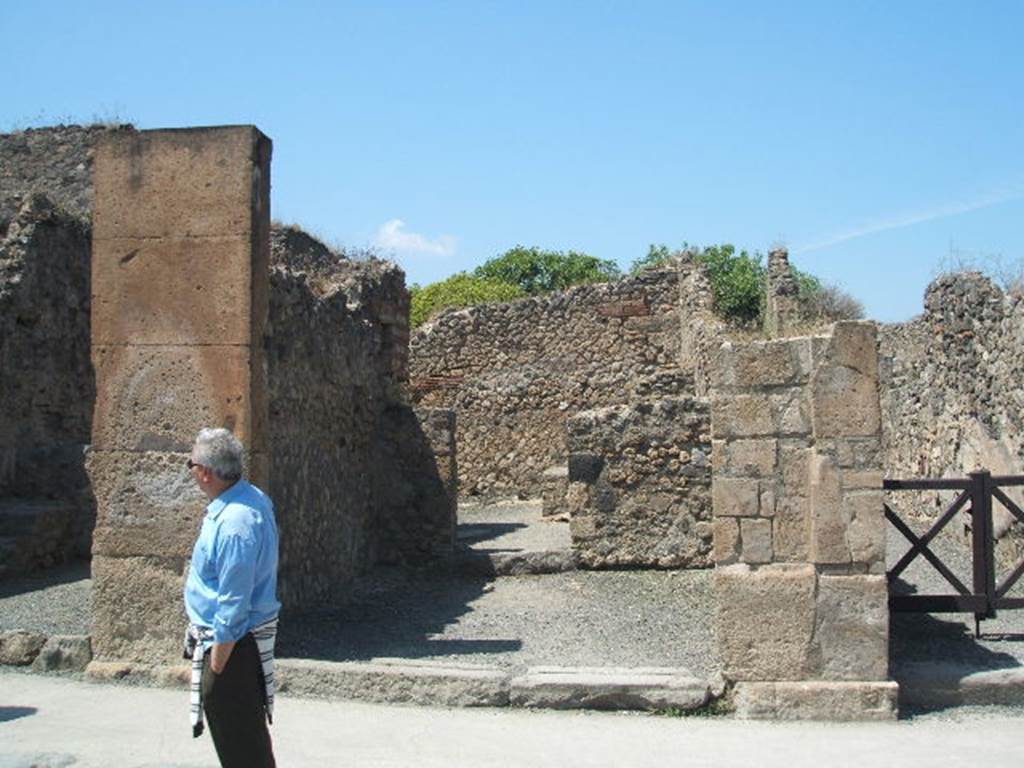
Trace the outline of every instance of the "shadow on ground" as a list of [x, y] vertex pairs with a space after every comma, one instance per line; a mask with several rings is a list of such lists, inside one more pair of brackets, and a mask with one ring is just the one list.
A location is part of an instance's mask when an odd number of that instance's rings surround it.
[[415, 659], [433, 657], [515, 652], [521, 648], [522, 642], [517, 638], [500, 639], [496, 638], [469, 639], [434, 637], [472, 610], [471, 604], [486, 592], [490, 579], [467, 577], [439, 577], [432, 574], [401, 573], [379, 570], [360, 580], [350, 601], [342, 606], [283, 617], [278, 637], [278, 655], [334, 661], [363, 661], [378, 657], [397, 657]]
[[64, 584], [74, 583], [91, 577], [89, 560], [76, 560], [26, 575], [21, 575], [10, 577], [0, 581], [0, 599], [33, 592]]
[[475, 523], [461, 524], [458, 529], [458, 539], [460, 544], [466, 547], [473, 547], [476, 551], [490, 553], [521, 551], [520, 548], [511, 546], [488, 548], [481, 548], [473, 546], [487, 541], [501, 538], [527, 528], [525, 523], [508, 523], [488, 522], [486, 523]]
[[36, 707], [16, 706], [0, 706], [0, 722], [6, 722], [34, 715], [39, 711]]
[[[963, 679], [973, 674], [1021, 668], [1024, 663], [1024, 632], [1019, 631], [1022, 617], [1020, 611], [1002, 612], [995, 620], [981, 621], [981, 637], [975, 637], [974, 618], [972, 614], [941, 614], [894, 612], [890, 614], [890, 645], [891, 677], [902, 686], [912, 686], [925, 668], [930, 684], [956, 690]], [[900, 719], [910, 719], [918, 715], [946, 710], [960, 705], [954, 695], [947, 703], [924, 704], [904, 701], [901, 693]], [[918, 593], [918, 587], [898, 578], [891, 587], [891, 593], [905, 595]], [[931, 589], [928, 593], [939, 593], [938, 589]]]

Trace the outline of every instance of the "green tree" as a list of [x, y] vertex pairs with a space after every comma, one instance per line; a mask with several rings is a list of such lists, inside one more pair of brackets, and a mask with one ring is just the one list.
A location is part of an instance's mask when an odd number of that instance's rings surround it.
[[542, 250], [536, 247], [517, 246], [486, 262], [474, 271], [474, 276], [517, 286], [526, 294], [532, 295], [561, 290], [574, 285], [608, 281], [619, 277], [621, 273], [616, 263], [573, 251], [567, 253]]
[[465, 307], [480, 304], [508, 301], [525, 296], [524, 291], [517, 286], [460, 272], [441, 281], [422, 287], [414, 284], [410, 289], [411, 300], [410, 321], [412, 327], [417, 327], [443, 309]]

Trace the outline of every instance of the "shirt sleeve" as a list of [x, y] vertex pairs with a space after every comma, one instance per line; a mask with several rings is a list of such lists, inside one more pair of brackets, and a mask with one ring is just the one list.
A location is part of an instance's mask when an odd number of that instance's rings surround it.
[[213, 624], [214, 642], [219, 643], [239, 641], [245, 633], [255, 581], [257, 547], [253, 536], [231, 531], [224, 534], [218, 543], [217, 561], [218, 565], [218, 588], [217, 605]]

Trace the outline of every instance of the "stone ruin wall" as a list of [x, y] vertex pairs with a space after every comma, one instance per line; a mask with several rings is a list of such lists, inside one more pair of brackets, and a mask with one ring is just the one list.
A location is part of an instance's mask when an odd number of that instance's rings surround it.
[[[938, 277], [926, 291], [923, 314], [908, 323], [880, 326], [879, 342], [881, 361], [883, 432], [886, 474], [890, 477], [961, 477], [980, 466], [998, 475], [1024, 474], [1024, 363], [1024, 298], [1018, 293], [1007, 294], [985, 276], [971, 271]], [[926, 518], [936, 517], [953, 500], [949, 493], [900, 493], [893, 500], [902, 512]], [[1005, 549], [1005, 557], [1013, 557], [1023, 549], [1022, 526], [1017, 526], [997, 550]], [[1010, 519], [998, 503], [994, 509], [997, 536], [1003, 534]], [[1007, 491], [1016, 504], [1024, 506], [1024, 496], [1018, 488]]]
[[711, 474], [710, 415], [707, 400], [687, 397], [662, 397], [582, 412], [568, 420], [569, 465], [564, 507], [568, 513], [576, 563], [587, 568], [695, 568], [711, 566], [712, 529], [710, 492]]
[[384, 261], [349, 261], [294, 228], [269, 232], [269, 142], [254, 129], [241, 127], [140, 132], [101, 146], [102, 209], [97, 209], [97, 257], [93, 263], [93, 355], [100, 387], [89, 467], [100, 510], [94, 538], [94, 646], [99, 664], [166, 664], [181, 622], [180, 587], [204, 504], [183, 465], [196, 430], [207, 423], [232, 427], [247, 446], [248, 475], [273, 495], [281, 536], [280, 595], [287, 611], [342, 600], [353, 577], [381, 560], [408, 563], [449, 553], [454, 540], [452, 415], [440, 411], [416, 413], [399, 397], [405, 373], [408, 302], [402, 272]]
[[546, 469], [567, 463], [566, 422], [583, 411], [646, 399], [684, 395], [706, 387], [706, 368], [710, 353], [710, 294], [692, 262], [674, 263], [611, 283], [577, 286], [559, 294], [445, 312], [413, 333], [410, 350], [410, 376], [413, 398], [423, 405], [453, 409], [458, 414], [459, 480], [461, 496], [541, 496]]
[[0, 135], [0, 511], [0, 538], [8, 537], [8, 545], [0, 545], [0, 569], [14, 572], [51, 564], [71, 557], [88, 555], [96, 508], [84, 469], [84, 451], [90, 440], [95, 385], [89, 355], [91, 224], [93, 143], [116, 128], [64, 126]]
[[68, 215], [91, 225], [93, 202], [93, 166], [96, 141], [105, 135], [127, 130], [128, 126], [59, 126], [26, 130], [0, 135], [0, 228], [3, 228], [27, 197], [34, 192], [46, 194], [54, 205]]
[[[385, 262], [344, 258], [296, 228], [273, 226], [269, 276], [269, 317], [265, 337], [271, 434], [270, 488], [280, 509], [292, 509], [291, 533], [282, 544], [282, 592], [293, 606], [315, 601], [329, 588], [338, 588], [373, 562], [414, 563], [449, 551], [454, 537], [455, 461], [453, 414], [442, 409], [414, 409], [398, 394], [407, 369], [407, 296], [400, 271]], [[4, 365], [0, 373], [3, 479], [0, 485], [0, 518], [5, 518], [3, 497], [74, 488], [82, 500], [72, 526], [81, 555], [89, 555], [96, 506], [84, 467], [95, 403], [94, 373], [90, 362], [90, 249], [95, 143], [112, 134], [132, 135], [133, 129], [61, 127], [0, 136], [0, 188], [5, 200], [0, 268]], [[67, 550], [68, 524], [60, 518], [61, 551], [48, 544], [49, 559]], [[67, 458], [68, 482], [54, 483], [54, 467]], [[14, 434], [25, 457], [13, 472]], [[41, 191], [68, 211], [32, 194]], [[172, 484], [170, 497], [190, 491]], [[202, 507], [202, 500], [193, 493], [189, 503]]]
[[291, 227], [274, 229], [271, 236], [270, 319], [266, 335], [272, 456], [270, 486], [282, 525], [280, 584], [282, 599], [291, 607], [322, 604], [359, 574], [378, 562], [413, 563], [450, 550], [454, 535], [454, 490], [440, 481], [433, 455], [455, 456], [446, 434], [430, 427], [439, 417], [424, 413], [418, 417], [400, 397], [406, 374], [408, 327], [408, 297], [402, 272], [395, 265], [375, 259], [355, 260], [345, 258], [302, 231]]

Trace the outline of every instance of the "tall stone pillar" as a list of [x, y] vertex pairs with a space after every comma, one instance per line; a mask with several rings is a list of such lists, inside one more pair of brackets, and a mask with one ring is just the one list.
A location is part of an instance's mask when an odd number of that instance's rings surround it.
[[845, 322], [834, 325], [830, 335], [721, 346], [714, 370], [712, 406], [714, 545], [718, 635], [725, 677], [736, 684], [737, 711], [743, 716], [773, 718], [881, 719], [896, 717], [896, 683], [888, 681], [888, 601], [882, 485], [881, 430], [875, 326], [869, 323]]
[[798, 284], [789, 262], [788, 251], [784, 248], [776, 248], [769, 252], [767, 270], [766, 301], [763, 324], [766, 335], [770, 338], [777, 338], [790, 335], [800, 322], [800, 311], [798, 301]]
[[97, 522], [93, 540], [93, 645], [95, 658], [159, 665], [178, 659], [185, 618], [182, 601], [183, 578], [206, 504], [185, 465], [196, 433], [206, 425], [231, 428], [247, 448], [247, 472], [258, 485], [267, 475], [267, 404], [262, 340], [268, 305], [270, 140], [252, 126], [117, 133], [102, 138], [96, 147], [92, 282], [92, 352], [97, 392], [89, 470], [97, 501]]

